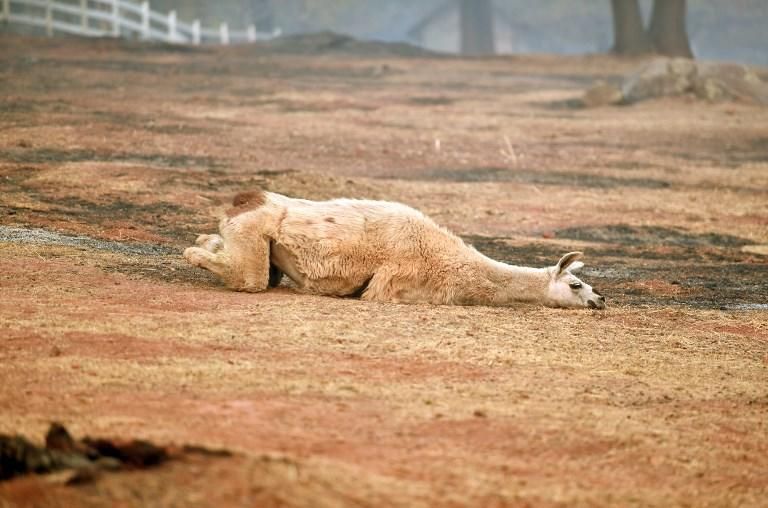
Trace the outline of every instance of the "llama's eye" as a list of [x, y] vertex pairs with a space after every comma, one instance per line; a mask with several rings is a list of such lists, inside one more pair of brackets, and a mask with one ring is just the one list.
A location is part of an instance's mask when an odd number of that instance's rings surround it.
[[582, 288], [582, 284], [579, 282], [574, 282], [569, 284], [570, 288], [574, 290], [577, 290]]

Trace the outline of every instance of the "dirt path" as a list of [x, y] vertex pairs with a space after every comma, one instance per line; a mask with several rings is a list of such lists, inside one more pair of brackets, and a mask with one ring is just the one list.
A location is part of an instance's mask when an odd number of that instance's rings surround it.
[[[189, 50], [108, 41], [46, 40], [4, 37], [0, 43], [0, 293], [0, 432], [40, 439], [51, 421], [62, 421], [77, 435], [118, 436], [229, 449], [234, 457], [194, 457], [152, 470], [114, 473], [76, 488], [33, 476], [0, 483], [0, 505], [62, 506], [581, 506], [760, 506], [768, 495], [768, 137], [768, 109], [732, 103], [714, 105], [686, 99], [657, 101], [624, 108], [572, 109], [567, 105], [597, 78], [613, 79], [638, 64], [599, 57], [570, 58], [538, 57], [461, 60], [426, 56], [273, 53], [252, 48]], [[215, 229], [215, 211], [236, 192], [255, 186], [312, 199], [346, 196], [391, 199], [417, 206], [497, 260], [542, 266], [575, 248], [586, 252], [584, 277], [608, 296], [610, 308], [604, 312], [388, 305], [299, 295], [286, 286], [260, 295], [227, 292], [208, 275], [185, 265], [179, 254], [200, 233]]]

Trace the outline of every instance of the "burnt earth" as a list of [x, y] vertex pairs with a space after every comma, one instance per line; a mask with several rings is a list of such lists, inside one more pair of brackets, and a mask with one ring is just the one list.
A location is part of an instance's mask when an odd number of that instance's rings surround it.
[[[123, 442], [101, 438], [95, 439], [86, 437], [80, 441], [75, 441], [64, 426], [58, 423], [52, 423], [46, 435], [45, 446], [36, 446], [19, 434], [14, 436], [0, 434], [0, 481], [8, 480], [20, 475], [49, 473], [65, 469], [82, 471], [81, 475], [74, 477], [78, 483], [86, 479], [84, 471], [115, 470], [127, 468], [145, 468], [158, 466], [170, 458], [169, 451], [144, 440], [134, 440]], [[92, 474], [87, 477], [94, 480], [95, 476]]]

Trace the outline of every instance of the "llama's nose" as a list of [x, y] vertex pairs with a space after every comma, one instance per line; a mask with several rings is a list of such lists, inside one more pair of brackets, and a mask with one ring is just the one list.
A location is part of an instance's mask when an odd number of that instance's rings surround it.
[[601, 296], [598, 296], [597, 300], [593, 300], [591, 299], [587, 301], [587, 306], [591, 309], [604, 309], [605, 307], [605, 298]]

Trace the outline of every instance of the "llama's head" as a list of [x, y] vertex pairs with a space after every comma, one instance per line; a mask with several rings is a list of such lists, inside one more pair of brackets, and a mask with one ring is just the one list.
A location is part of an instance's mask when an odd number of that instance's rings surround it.
[[605, 298], [590, 286], [572, 274], [584, 266], [582, 262], [577, 260], [582, 256], [582, 252], [571, 252], [563, 256], [555, 266], [548, 269], [549, 278], [548, 289], [548, 299], [552, 306], [574, 308], [586, 307], [592, 309], [605, 309]]

